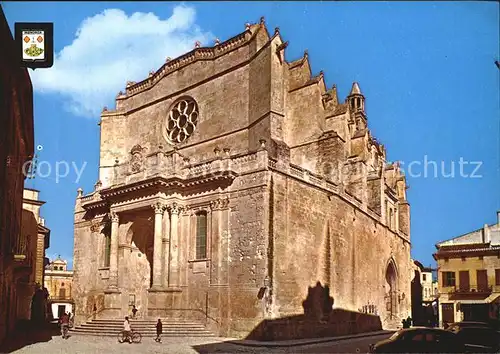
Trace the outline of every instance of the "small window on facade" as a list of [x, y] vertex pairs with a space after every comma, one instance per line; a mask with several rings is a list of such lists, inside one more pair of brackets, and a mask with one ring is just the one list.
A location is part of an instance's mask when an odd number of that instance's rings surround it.
[[455, 272], [442, 272], [442, 279], [443, 287], [449, 287], [454, 286], [456, 285], [455, 278]]
[[111, 246], [111, 239], [110, 235], [106, 235], [105, 238], [105, 246], [104, 263], [104, 267], [109, 267], [110, 265]]
[[206, 259], [207, 257], [207, 214], [203, 212], [196, 215], [196, 259]]
[[423, 281], [426, 281], [426, 274], [423, 274]]
[[500, 269], [495, 269], [495, 285], [500, 286]]

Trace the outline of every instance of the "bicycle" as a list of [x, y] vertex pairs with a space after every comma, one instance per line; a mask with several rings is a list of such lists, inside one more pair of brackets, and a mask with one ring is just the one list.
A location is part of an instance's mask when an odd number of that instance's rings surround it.
[[142, 337], [142, 335], [138, 332], [134, 331], [130, 331], [130, 335], [126, 336], [125, 331], [122, 331], [118, 333], [118, 341], [119, 343], [123, 343], [126, 339], [131, 339], [133, 343], [141, 343]]
[[62, 337], [63, 339], [67, 339], [68, 337], [69, 326], [67, 325], [62, 325], [61, 331]]

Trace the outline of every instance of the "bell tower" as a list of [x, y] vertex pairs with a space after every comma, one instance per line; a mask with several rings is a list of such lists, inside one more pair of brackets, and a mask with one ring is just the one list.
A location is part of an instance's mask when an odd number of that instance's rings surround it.
[[354, 127], [353, 132], [357, 132], [363, 130], [367, 128], [367, 122], [365, 110], [365, 98], [361, 91], [359, 86], [357, 82], [354, 82], [350, 93], [347, 97], [347, 101], [349, 109], [352, 118], [354, 122]]

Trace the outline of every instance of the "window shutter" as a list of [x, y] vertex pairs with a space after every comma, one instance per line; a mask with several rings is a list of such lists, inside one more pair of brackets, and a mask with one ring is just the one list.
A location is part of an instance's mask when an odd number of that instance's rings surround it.
[[207, 234], [207, 217], [205, 213], [201, 213], [197, 215], [197, 223], [196, 246], [196, 259], [205, 259], [207, 256], [206, 252]]

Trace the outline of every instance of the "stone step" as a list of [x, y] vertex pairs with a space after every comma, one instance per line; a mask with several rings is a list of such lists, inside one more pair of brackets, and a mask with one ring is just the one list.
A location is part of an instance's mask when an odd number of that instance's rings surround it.
[[[105, 333], [103, 332], [117, 334], [121, 332], [122, 330], [123, 329], [111, 330], [92, 329], [84, 328], [74, 328], [70, 331], [76, 332], [80, 332]], [[210, 333], [210, 332], [204, 329], [200, 330], [195, 330], [191, 331], [181, 330], [163, 330], [163, 333]], [[154, 330], [133, 330], [143, 334], [150, 333], [155, 335], [156, 331]]]
[[[161, 321], [164, 326], [177, 325], [187, 326], [188, 325], [199, 325], [202, 323], [193, 321], [191, 322], [165, 322]], [[123, 325], [124, 321], [87, 321], [86, 323], [90, 324], [91, 323], [101, 325], [109, 324], [118, 325]], [[136, 322], [130, 321], [131, 325], [156, 325], [157, 321], [143, 322]]]
[[[162, 320], [163, 326], [163, 331], [162, 336], [169, 337], [185, 337], [189, 336], [196, 337], [215, 337], [213, 333], [205, 329], [204, 325], [198, 322], [190, 320], [166, 319]], [[113, 336], [117, 337], [119, 333], [123, 330], [123, 319], [95, 319], [74, 327], [70, 329], [70, 333], [77, 335], [104, 336], [109, 337]], [[144, 337], [156, 337], [156, 320], [130, 320], [131, 328], [138, 332]]]
[[[91, 330], [114, 331], [119, 331], [123, 330], [123, 327], [107, 327], [87, 326], [77, 326], [74, 328]], [[163, 327], [163, 331], [201, 331], [205, 330], [205, 327], [194, 327], [186, 328], [178, 327], [174, 328], [170, 327]], [[141, 332], [142, 331], [156, 331], [155, 327], [144, 327], [132, 326], [132, 330]]]
[[[83, 326], [77, 326], [74, 328], [81, 329], [96, 330], [100, 330], [107, 331], [105, 330], [114, 331], [119, 331], [123, 330], [123, 326], [87, 326], [81, 325]], [[195, 327], [163, 327], [163, 331], [201, 331], [205, 330], [205, 327], [201, 326]], [[156, 328], [153, 326], [144, 327], [136, 326], [132, 326], [132, 329], [136, 331], [156, 331]]]
[[[125, 319], [94, 319], [96, 320], [90, 320], [86, 322], [105, 323], [123, 323]], [[199, 323], [199, 322], [191, 320], [177, 320], [165, 319], [161, 319], [162, 323]], [[156, 323], [157, 319], [153, 320], [129, 320], [130, 323]]]
[[[88, 327], [111, 328], [122, 328], [124, 324], [113, 324], [105, 323], [107, 324], [88, 323], [84, 323], [79, 326], [84, 327]], [[200, 324], [177, 324], [165, 325], [164, 323], [163, 328], [181, 328], [185, 329], [196, 328], [204, 328], [206, 327]], [[131, 324], [132, 329], [133, 328], [156, 328], [156, 324]]]
[[[213, 333], [206, 330], [200, 331], [163, 331], [162, 336], [167, 337], [190, 337], [188, 336], [197, 337], [212, 337], [216, 336]], [[111, 337], [112, 336], [117, 337], [121, 330], [114, 331], [93, 329], [92, 330], [86, 329], [74, 328], [69, 331], [72, 334], [82, 335], [103, 336]], [[144, 337], [156, 337], [156, 331], [137, 331]]]

